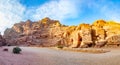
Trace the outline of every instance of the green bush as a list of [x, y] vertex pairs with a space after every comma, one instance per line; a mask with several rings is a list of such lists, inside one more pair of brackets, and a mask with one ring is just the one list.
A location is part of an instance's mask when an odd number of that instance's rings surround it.
[[58, 45], [57, 48], [63, 49], [63, 45]]
[[20, 54], [21, 50], [22, 52], [21, 48], [17, 47], [14, 47], [13, 49], [13, 53], [16, 54]]

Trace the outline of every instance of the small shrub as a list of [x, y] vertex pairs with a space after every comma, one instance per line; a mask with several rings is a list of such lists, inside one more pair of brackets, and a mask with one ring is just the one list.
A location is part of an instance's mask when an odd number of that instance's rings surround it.
[[14, 47], [13, 49], [13, 53], [16, 54], [20, 54], [21, 50], [22, 52], [21, 48], [17, 47]]
[[57, 48], [63, 49], [63, 45], [58, 45]]

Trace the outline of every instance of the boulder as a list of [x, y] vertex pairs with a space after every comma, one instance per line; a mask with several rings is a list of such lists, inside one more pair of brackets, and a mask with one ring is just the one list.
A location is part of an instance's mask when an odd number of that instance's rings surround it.
[[106, 44], [106, 40], [100, 40], [95, 42], [95, 47], [99, 47], [98, 48], [102, 47]]

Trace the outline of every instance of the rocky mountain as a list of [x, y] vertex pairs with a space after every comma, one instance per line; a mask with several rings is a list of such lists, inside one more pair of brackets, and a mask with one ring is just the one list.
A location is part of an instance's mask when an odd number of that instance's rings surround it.
[[120, 23], [118, 23], [111, 21], [98, 20], [94, 22], [94, 23], [90, 25], [91, 24], [86, 24], [84, 23], [77, 26], [67, 26], [63, 25], [57, 20], [52, 20], [47, 17], [43, 19], [35, 22], [28, 20], [27, 21], [14, 24], [12, 28], [5, 29], [4, 36], [3, 36], [6, 40], [7, 45], [24, 45], [28, 46], [32, 45], [41, 46], [54, 46], [60, 44], [65, 46], [74, 48], [83, 47], [92, 47], [90, 46], [101, 47], [107, 45], [119, 45], [120, 43], [119, 38], [120, 40]]

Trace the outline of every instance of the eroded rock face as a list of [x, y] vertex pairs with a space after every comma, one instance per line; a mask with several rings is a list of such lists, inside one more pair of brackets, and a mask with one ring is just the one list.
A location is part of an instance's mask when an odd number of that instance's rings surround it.
[[7, 41], [7, 44], [12, 45], [31, 45], [46, 46], [53, 46], [57, 44], [58, 43], [57, 40], [61, 39], [62, 33], [63, 32], [64, 32], [63, 26], [61, 29], [61, 25], [62, 26], [59, 22], [60, 21], [55, 20], [52, 20], [48, 18], [45, 18], [41, 20], [36, 22], [31, 22], [33, 21], [28, 20], [25, 22], [16, 23], [12, 28], [6, 29], [6, 31], [4, 33], [4, 37]]
[[80, 46], [81, 47], [89, 47], [89, 45], [92, 45], [93, 41], [92, 43], [92, 38], [91, 29], [82, 29], [81, 32], [82, 42]]
[[[92, 30], [92, 33], [93, 41], [96, 46], [96, 47], [100, 47], [104, 45], [103, 40], [105, 40], [106, 34], [104, 29], [97, 27], [94, 26]], [[102, 41], [101, 42], [101, 40], [102, 40]]]
[[107, 44], [120, 44], [120, 35], [113, 35], [111, 36], [106, 38], [107, 42]]
[[29, 45], [46, 46], [54, 46], [58, 44], [60, 44], [68, 47], [77, 48], [84, 48], [93, 46], [97, 47], [101, 47], [107, 44], [114, 44], [112, 43], [118, 44], [119, 42], [120, 29], [120, 25], [119, 23], [111, 22], [107, 22], [103, 20], [99, 20], [95, 21], [92, 25], [88, 24], [81, 24], [77, 26], [67, 26], [60, 24], [61, 23], [57, 20], [51, 20], [51, 19], [47, 17], [43, 19], [35, 22], [28, 20], [27, 21], [14, 24], [13, 27], [5, 30], [4, 34], [3, 38], [4, 37], [7, 43], [7, 44], [12, 45], [24, 45], [31, 46]]
[[80, 46], [82, 40], [80, 39], [82, 39], [80, 35], [80, 31], [76, 31], [72, 33], [71, 37], [70, 42], [72, 45], [71, 46], [72, 48], [76, 48]]

